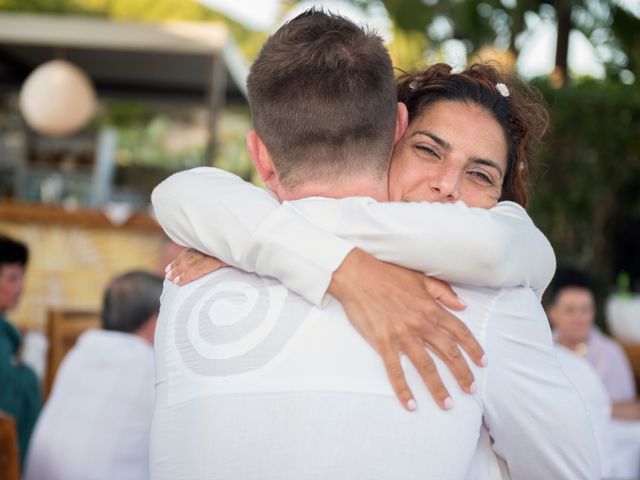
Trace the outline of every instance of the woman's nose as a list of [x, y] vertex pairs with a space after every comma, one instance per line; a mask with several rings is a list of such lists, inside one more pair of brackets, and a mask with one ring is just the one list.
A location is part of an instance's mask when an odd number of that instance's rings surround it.
[[431, 184], [432, 191], [433, 191], [440, 197], [441, 201], [457, 201], [460, 196], [460, 179], [461, 173], [452, 168], [444, 170], [438, 175], [433, 178]]

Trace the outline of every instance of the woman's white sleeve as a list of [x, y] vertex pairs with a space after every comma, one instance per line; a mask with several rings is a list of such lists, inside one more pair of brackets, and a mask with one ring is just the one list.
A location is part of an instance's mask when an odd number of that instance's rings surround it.
[[533, 288], [540, 298], [555, 272], [555, 255], [549, 242], [520, 205], [512, 202], [501, 202], [491, 209], [469, 208], [463, 202], [447, 203], [416, 202], [412, 203], [378, 202], [367, 198], [354, 197], [330, 201], [338, 212], [332, 216], [320, 213], [329, 208], [326, 199], [310, 199], [303, 202], [286, 202], [269, 220], [270, 235], [263, 234], [262, 242], [275, 244], [282, 241], [275, 233], [297, 213], [300, 218], [308, 218], [318, 226], [351, 242], [379, 259], [424, 272], [429, 275], [451, 282], [490, 287], [508, 287], [523, 286]]
[[[221, 259], [228, 264], [246, 271], [277, 278], [290, 289], [316, 305], [323, 305], [331, 298], [326, 293], [334, 272], [354, 246], [349, 242], [322, 230], [303, 218], [295, 217], [276, 232], [271, 231], [269, 222], [263, 225], [268, 218], [280, 209], [280, 204], [271, 194], [244, 181], [239, 177], [219, 169], [203, 167], [174, 174], [157, 186], [152, 193], [152, 202], [156, 218], [167, 235], [179, 245], [188, 246]], [[289, 240], [284, 242], [261, 240], [263, 235]]]
[[326, 293], [332, 274], [355, 245], [383, 260], [419, 270], [447, 281], [485, 286], [525, 286], [533, 288], [540, 297], [556, 269], [552, 247], [521, 207], [511, 202], [503, 202], [490, 210], [470, 208], [463, 204], [419, 203], [381, 203], [362, 197], [340, 199], [312, 198], [280, 205], [270, 194], [229, 173], [214, 168], [199, 168], [173, 175], [154, 189], [152, 199], [157, 219], [168, 235], [179, 244], [191, 246], [244, 270], [277, 278], [289, 288], [315, 304], [321, 304], [329, 298]]

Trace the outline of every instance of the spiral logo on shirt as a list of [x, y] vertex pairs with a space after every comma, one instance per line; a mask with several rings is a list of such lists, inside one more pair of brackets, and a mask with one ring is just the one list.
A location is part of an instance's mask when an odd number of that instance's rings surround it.
[[311, 304], [291, 293], [277, 281], [229, 269], [214, 275], [188, 296], [177, 311], [175, 329], [175, 344], [183, 364], [195, 373], [204, 376], [224, 376], [235, 375], [258, 369], [266, 364], [279, 354], [294, 335], [312, 308]]

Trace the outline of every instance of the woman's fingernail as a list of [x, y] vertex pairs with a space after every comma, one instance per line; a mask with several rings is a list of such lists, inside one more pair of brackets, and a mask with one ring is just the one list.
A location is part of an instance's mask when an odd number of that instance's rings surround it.
[[407, 408], [411, 411], [415, 411], [417, 408], [417, 404], [415, 400], [413, 399], [411, 399], [407, 401]]
[[182, 275], [178, 275], [173, 281], [174, 281], [174, 283], [178, 284], [180, 282], [181, 276]]
[[447, 397], [444, 401], [443, 403], [445, 410], [449, 410], [453, 408], [453, 400], [450, 398], [452, 397]]
[[459, 297], [458, 296], [458, 300], [462, 306], [467, 307], [467, 304]]
[[477, 392], [477, 386], [475, 380], [469, 387], [469, 393], [474, 394]]
[[168, 273], [171, 269], [171, 264], [168, 264], [165, 268], [165, 273]]
[[485, 367], [488, 365], [488, 360], [486, 355], [483, 355], [482, 359], [481, 357], [481, 364], [484, 368]]

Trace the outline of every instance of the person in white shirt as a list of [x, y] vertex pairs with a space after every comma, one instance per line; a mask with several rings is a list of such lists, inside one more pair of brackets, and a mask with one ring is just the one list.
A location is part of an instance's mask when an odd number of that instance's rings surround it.
[[[441, 65], [406, 80], [407, 92], [435, 90], [430, 108], [408, 104], [411, 123], [403, 141], [407, 162], [424, 148], [439, 174], [423, 181], [423, 190], [449, 203], [380, 203], [396, 188], [398, 200], [418, 199], [412, 176], [399, 175], [400, 183], [390, 183], [375, 161], [389, 156], [371, 137], [371, 118], [345, 99], [362, 99], [362, 90], [375, 97], [375, 85], [362, 84], [356, 76], [367, 68], [355, 60], [371, 54], [372, 43], [340, 39], [339, 32], [366, 36], [346, 20], [312, 11], [284, 26], [265, 45], [249, 76], [249, 92], [256, 130], [249, 135], [249, 149], [261, 175], [283, 204], [231, 175], [212, 169], [198, 169], [172, 177], [154, 190], [153, 203], [159, 222], [174, 241], [217, 256], [223, 261], [264, 277], [226, 268], [181, 287], [166, 282], [156, 340], [157, 385], [151, 448], [151, 478], [291, 478], [487, 478], [476, 455], [483, 423], [488, 427], [497, 452], [505, 459], [514, 478], [599, 478], [598, 451], [584, 401], [559, 366], [539, 298], [554, 270], [551, 247], [520, 206], [507, 200], [527, 196], [515, 188], [529, 158], [527, 122], [495, 70], [479, 66], [456, 75]], [[391, 261], [458, 283], [455, 288], [468, 307], [458, 315], [489, 354], [489, 366], [483, 369], [472, 365], [475, 382], [467, 391], [439, 359], [416, 366], [404, 362], [409, 384], [414, 386], [437, 367], [450, 396], [443, 399], [447, 412], [422, 389], [413, 389], [419, 407], [411, 416], [396, 404], [376, 353], [346, 321], [345, 313], [368, 316], [358, 291], [368, 286], [366, 279], [354, 287], [340, 272], [346, 264], [370, 261], [355, 245]], [[376, 263], [391, 280], [420, 281], [421, 276]], [[396, 117], [396, 143], [406, 128], [406, 110], [400, 104]], [[329, 301], [322, 310], [301, 297], [322, 305], [329, 281], [342, 303]], [[410, 357], [423, 345], [404, 343], [401, 352]], [[260, 105], [259, 77], [266, 80], [266, 100]], [[315, 68], [310, 63], [330, 53], [332, 59]], [[456, 98], [448, 82], [460, 87]], [[288, 289], [266, 275], [278, 277]], [[346, 289], [356, 297], [340, 296]]]
[[25, 475], [25, 480], [143, 480], [149, 478], [148, 463], [149, 435], [154, 398], [154, 363], [152, 346], [163, 280], [151, 273], [135, 271], [120, 276], [111, 281], [104, 294], [102, 317], [103, 330], [90, 330], [82, 334], [61, 364], [50, 396], [37, 423], [28, 453]]
[[585, 273], [570, 267], [562, 267], [556, 272], [547, 296], [547, 313], [553, 328], [555, 341], [586, 359], [600, 376], [608, 392], [615, 411], [616, 405], [629, 403], [636, 399], [636, 387], [632, 368], [625, 352], [618, 342], [602, 333], [595, 324], [596, 310], [594, 291], [592, 281]]
[[608, 479], [625, 480], [637, 479], [640, 472], [640, 422], [630, 418], [615, 418], [621, 413], [615, 411], [621, 407], [612, 405], [607, 388], [598, 373], [588, 360], [562, 345], [556, 344], [557, 356], [564, 371], [586, 401], [601, 456], [602, 478]]

